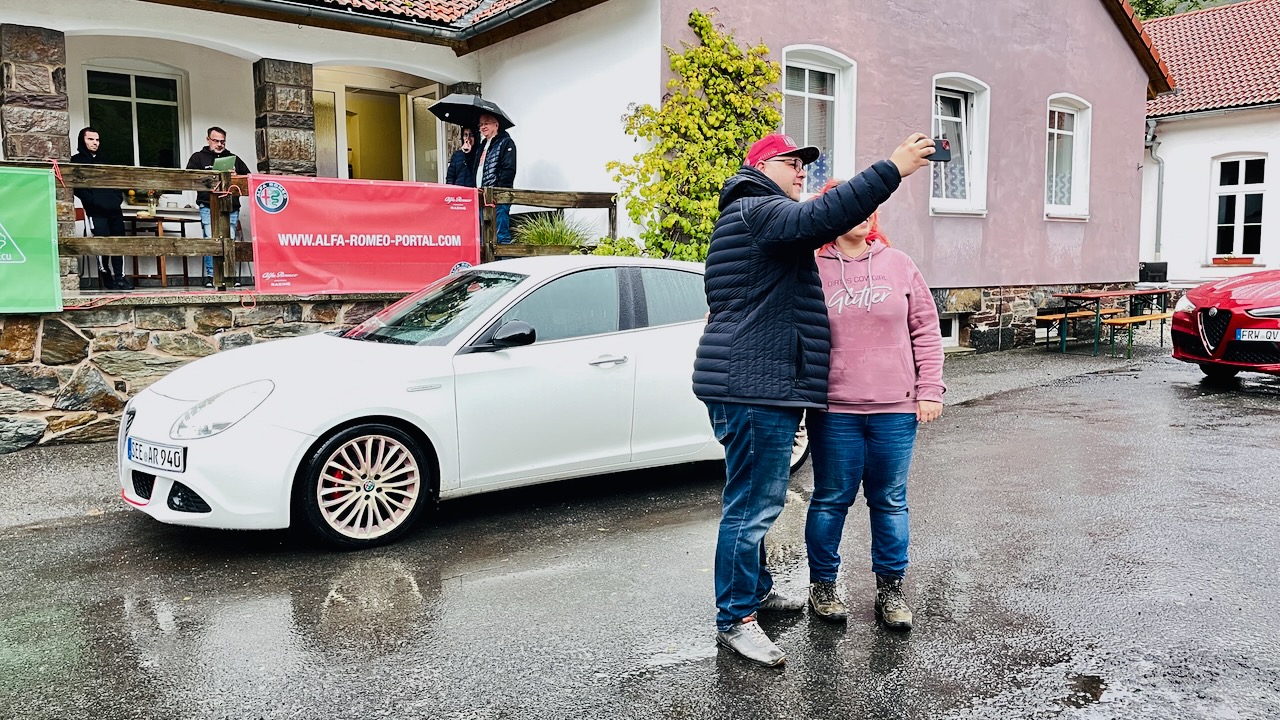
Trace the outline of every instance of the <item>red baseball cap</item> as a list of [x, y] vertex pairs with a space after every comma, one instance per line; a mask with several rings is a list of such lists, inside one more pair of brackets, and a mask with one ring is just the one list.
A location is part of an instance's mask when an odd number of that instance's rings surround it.
[[792, 138], [784, 134], [770, 134], [758, 140], [749, 148], [746, 158], [745, 165], [752, 167], [759, 162], [779, 156], [795, 156], [800, 158], [805, 165], [815, 161], [820, 155], [819, 149], [814, 146], [799, 147]]

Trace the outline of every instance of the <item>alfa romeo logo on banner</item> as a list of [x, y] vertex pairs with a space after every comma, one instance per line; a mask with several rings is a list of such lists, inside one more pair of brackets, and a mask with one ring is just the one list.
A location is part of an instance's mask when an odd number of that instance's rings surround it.
[[54, 181], [50, 170], [35, 168], [0, 168], [0, 313], [29, 313], [62, 311], [62, 300], [57, 245], [57, 232]]

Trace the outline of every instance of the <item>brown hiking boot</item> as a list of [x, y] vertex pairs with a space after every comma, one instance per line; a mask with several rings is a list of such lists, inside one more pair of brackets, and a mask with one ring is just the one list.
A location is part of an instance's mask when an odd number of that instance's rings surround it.
[[811, 584], [809, 594], [809, 604], [816, 615], [825, 620], [833, 622], [843, 622], [847, 620], [848, 610], [836, 593], [835, 582], [816, 581]]
[[877, 617], [888, 628], [896, 630], [911, 630], [913, 622], [913, 614], [905, 599], [902, 590], [902, 578], [884, 575], [877, 575], [877, 591], [875, 603], [875, 609]]

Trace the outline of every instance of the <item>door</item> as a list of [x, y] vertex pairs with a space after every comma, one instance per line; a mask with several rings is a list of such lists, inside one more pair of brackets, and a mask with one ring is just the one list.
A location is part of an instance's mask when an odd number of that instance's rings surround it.
[[441, 170], [441, 123], [430, 111], [430, 107], [438, 101], [438, 89], [434, 86], [417, 90], [409, 93], [411, 132], [413, 147], [412, 179], [419, 182], [438, 183], [443, 182], [443, 174]]
[[666, 268], [637, 268], [629, 271], [638, 288], [636, 294], [637, 324], [647, 329], [637, 331], [642, 350], [637, 359], [634, 422], [632, 440], [632, 459], [637, 462], [677, 458], [696, 453], [715, 441], [705, 405], [693, 395], [692, 375], [697, 346], [704, 328], [707, 309], [702, 274]]
[[622, 332], [618, 271], [612, 268], [586, 270], [559, 277], [534, 290], [502, 315], [492, 328], [517, 319], [533, 325], [537, 339], [532, 345], [489, 351], [460, 353], [454, 359], [461, 482], [463, 488], [518, 484], [539, 479], [587, 474], [629, 462], [635, 374], [635, 334]]

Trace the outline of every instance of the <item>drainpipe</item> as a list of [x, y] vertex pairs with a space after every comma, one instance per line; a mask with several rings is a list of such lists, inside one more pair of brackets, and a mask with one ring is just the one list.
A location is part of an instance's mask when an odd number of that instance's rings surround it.
[[1161, 144], [1156, 135], [1157, 119], [1147, 119], [1146, 145], [1158, 166], [1157, 175], [1157, 193], [1155, 214], [1154, 253], [1153, 261], [1161, 261], [1162, 241], [1163, 195], [1165, 162], [1157, 154], [1158, 148]]

